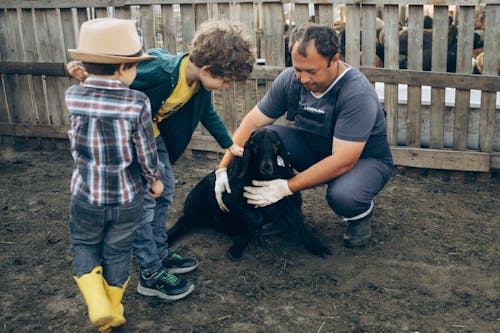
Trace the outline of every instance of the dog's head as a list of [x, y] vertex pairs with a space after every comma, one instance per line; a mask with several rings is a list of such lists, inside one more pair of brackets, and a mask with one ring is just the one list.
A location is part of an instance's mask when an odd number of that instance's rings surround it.
[[267, 180], [286, 177], [283, 173], [284, 168], [291, 170], [290, 164], [288, 160], [285, 146], [276, 132], [270, 129], [261, 128], [253, 132], [245, 144], [243, 156], [239, 164], [238, 172], [239, 178], [248, 177], [252, 179]]

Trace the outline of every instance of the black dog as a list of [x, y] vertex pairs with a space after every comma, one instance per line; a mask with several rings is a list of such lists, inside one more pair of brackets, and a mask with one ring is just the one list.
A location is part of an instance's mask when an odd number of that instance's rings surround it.
[[223, 200], [230, 211], [226, 213], [220, 209], [216, 200], [214, 188], [216, 179], [215, 172], [212, 172], [199, 181], [189, 194], [185, 202], [183, 214], [177, 222], [168, 232], [168, 241], [173, 241], [193, 227], [210, 227], [216, 230], [237, 237], [228, 252], [229, 259], [238, 260], [248, 243], [261, 228], [263, 224], [272, 222], [278, 219], [283, 219], [291, 229], [295, 230], [301, 238], [306, 248], [314, 254], [323, 256], [330, 254], [330, 250], [317, 239], [309, 230], [305, 228], [301, 206], [302, 202], [300, 192], [286, 197], [274, 204], [260, 208], [249, 205], [243, 195], [243, 187], [251, 184], [252, 180], [288, 179], [294, 176], [294, 172], [288, 161], [284, 145], [276, 132], [269, 129], [259, 129], [252, 134], [245, 145], [242, 158], [234, 158], [227, 170], [231, 194], [223, 193]]

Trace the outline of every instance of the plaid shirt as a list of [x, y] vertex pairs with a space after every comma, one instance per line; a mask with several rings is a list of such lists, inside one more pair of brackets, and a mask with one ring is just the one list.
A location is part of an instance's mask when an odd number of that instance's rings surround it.
[[119, 80], [104, 79], [89, 77], [83, 84], [71, 86], [65, 93], [66, 104], [70, 115], [71, 127], [68, 133], [74, 164], [71, 186], [72, 194], [84, 199], [93, 204], [99, 205], [116, 204], [123, 204], [131, 202], [136, 195], [143, 195], [144, 190], [143, 179], [150, 183], [161, 178], [157, 151], [152, 126], [150, 103], [147, 97], [144, 93], [131, 89]]

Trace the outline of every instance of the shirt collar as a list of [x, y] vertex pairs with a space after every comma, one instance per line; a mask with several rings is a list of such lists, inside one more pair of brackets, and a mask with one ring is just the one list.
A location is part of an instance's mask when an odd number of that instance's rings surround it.
[[83, 86], [93, 88], [105, 89], [116, 90], [128, 89], [130, 88], [121, 81], [117, 79], [111, 79], [99, 78], [90, 76], [83, 82]]

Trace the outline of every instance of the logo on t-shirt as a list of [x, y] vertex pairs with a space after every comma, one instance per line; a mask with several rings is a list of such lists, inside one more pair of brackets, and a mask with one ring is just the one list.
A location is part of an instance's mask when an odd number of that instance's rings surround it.
[[311, 106], [306, 106], [308, 105], [304, 106], [303, 110], [311, 113], [320, 114], [324, 114], [327, 112], [324, 110], [315, 108]]

